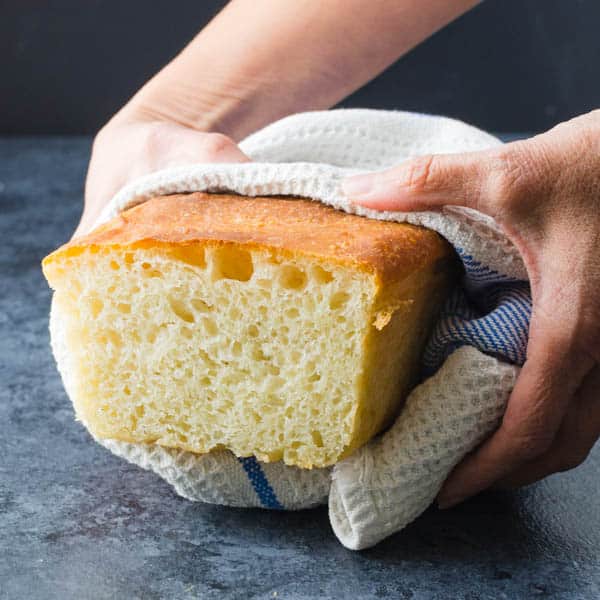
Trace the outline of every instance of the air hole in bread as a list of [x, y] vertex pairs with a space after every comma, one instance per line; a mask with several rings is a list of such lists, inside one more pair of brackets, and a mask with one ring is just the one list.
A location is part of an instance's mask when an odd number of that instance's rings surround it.
[[122, 346], [122, 339], [120, 335], [115, 331], [111, 329], [109, 329], [106, 333], [108, 339], [111, 344], [116, 348], [118, 348]]
[[240, 281], [249, 281], [253, 274], [254, 270], [251, 253], [245, 250], [226, 245], [213, 250], [212, 257], [213, 262], [212, 277], [213, 281], [224, 279], [228, 279]]
[[202, 323], [207, 334], [211, 336], [216, 336], [218, 333], [218, 328], [214, 320], [206, 317], [202, 319]]
[[203, 300], [199, 298], [193, 297], [190, 302], [194, 310], [201, 313], [207, 313], [212, 311], [212, 307]]
[[181, 300], [177, 298], [172, 296], [168, 296], [168, 301], [171, 308], [174, 314], [179, 318], [186, 322], [191, 323], [195, 322], [195, 318], [191, 311], [187, 307], [185, 303]]
[[264, 289], [265, 291], [271, 288], [272, 287], [272, 283], [271, 279], [259, 278], [256, 281], [257, 286]]
[[329, 305], [330, 309], [334, 310], [338, 310], [342, 308], [348, 301], [350, 297], [348, 293], [340, 291], [334, 294], [330, 299]]
[[295, 307], [293, 307], [286, 310], [285, 315], [287, 318], [294, 319], [298, 318], [300, 313], [298, 309]]
[[268, 360], [268, 358], [262, 350], [261, 348], [257, 347], [256, 347], [252, 349], [252, 353], [251, 353], [253, 360], [258, 361], [264, 361]]
[[312, 272], [313, 277], [317, 283], [322, 284], [330, 283], [334, 278], [333, 274], [329, 271], [317, 265], [317, 266], [313, 267]]
[[194, 245], [187, 245], [179, 248], [174, 248], [170, 250], [170, 255], [175, 259], [190, 265], [204, 269], [206, 266], [206, 258], [204, 248]]
[[318, 430], [314, 430], [312, 431], [311, 432], [311, 436], [314, 444], [318, 447], [323, 447], [323, 440], [321, 434]]
[[89, 304], [91, 313], [94, 318], [98, 317], [102, 311], [104, 306], [103, 302], [99, 298], [91, 297]]
[[304, 271], [293, 265], [285, 265], [281, 268], [280, 281], [283, 288], [295, 290], [302, 290], [306, 286], [307, 278], [306, 274]]

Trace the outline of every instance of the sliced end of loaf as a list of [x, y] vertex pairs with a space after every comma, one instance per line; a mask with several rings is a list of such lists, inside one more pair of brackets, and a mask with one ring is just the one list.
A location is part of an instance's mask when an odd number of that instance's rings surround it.
[[46, 259], [43, 269], [54, 290], [52, 337], [60, 370], [78, 416], [96, 437], [159, 444], [199, 453], [227, 447], [239, 456], [254, 455], [265, 461], [281, 460], [304, 468], [332, 465], [386, 426], [397, 412], [414, 375], [425, 337], [449, 279], [448, 270], [439, 270], [439, 260], [449, 255], [445, 247], [404, 279], [384, 285], [376, 269], [369, 270], [351, 260], [345, 263], [282, 248], [211, 239], [173, 242], [141, 240], [133, 242], [72, 245]]

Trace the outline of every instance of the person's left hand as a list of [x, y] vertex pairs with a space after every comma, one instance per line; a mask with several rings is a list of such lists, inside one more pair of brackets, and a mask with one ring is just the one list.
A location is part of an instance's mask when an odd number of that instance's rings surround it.
[[383, 172], [356, 176], [343, 182], [345, 193], [353, 203], [379, 210], [435, 210], [447, 205], [460, 205], [475, 209], [494, 217], [521, 253], [530, 279], [533, 304], [526, 361], [510, 398], [500, 427], [490, 438], [457, 466], [444, 485], [438, 497], [439, 507], [449, 507], [490, 486], [511, 487], [526, 485], [553, 473], [570, 469], [582, 463], [600, 435], [600, 114], [598, 110], [560, 125], [544, 134], [495, 149], [475, 153], [420, 157]]
[[164, 168], [203, 162], [210, 163], [233, 163], [246, 162], [250, 160], [229, 137], [218, 133], [199, 131], [174, 121], [153, 119], [126, 106], [105, 125], [95, 138], [86, 181], [84, 210], [74, 236], [85, 234], [91, 229], [106, 205], [118, 190], [132, 180]]

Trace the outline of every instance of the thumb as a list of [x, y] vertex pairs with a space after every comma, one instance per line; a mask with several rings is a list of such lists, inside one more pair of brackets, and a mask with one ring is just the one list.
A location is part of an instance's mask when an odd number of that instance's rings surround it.
[[594, 362], [573, 352], [569, 336], [557, 330], [555, 325], [551, 324], [552, 332], [544, 330], [544, 326], [536, 327], [533, 319], [527, 358], [510, 397], [499, 429], [487, 440], [456, 467], [445, 483], [438, 497], [438, 504], [442, 507], [449, 507], [507, 477], [524, 469], [526, 465], [546, 454], [552, 446], [576, 390]]
[[351, 202], [376, 210], [399, 210], [404, 211], [436, 209], [446, 205], [459, 205], [490, 213], [491, 207], [487, 206], [483, 191], [489, 178], [491, 158], [489, 151], [459, 154], [427, 155], [408, 160], [395, 167], [383, 171], [358, 175], [347, 178], [342, 183], [342, 191]]

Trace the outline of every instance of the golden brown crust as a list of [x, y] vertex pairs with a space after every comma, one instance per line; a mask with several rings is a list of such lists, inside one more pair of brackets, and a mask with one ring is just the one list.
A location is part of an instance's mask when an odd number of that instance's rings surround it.
[[309, 255], [342, 264], [351, 264], [376, 274], [383, 281], [399, 281], [424, 266], [451, 254], [450, 246], [436, 233], [420, 227], [392, 222], [379, 221], [345, 213], [315, 201], [285, 197], [246, 197], [229, 194], [194, 193], [157, 197], [128, 210], [87, 235], [73, 240], [43, 260], [45, 264], [89, 246], [175, 245], [195, 243], [205, 244], [228, 242], [239, 243], [259, 249], [277, 249], [294, 254]]

